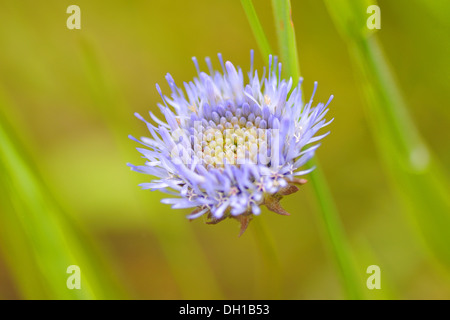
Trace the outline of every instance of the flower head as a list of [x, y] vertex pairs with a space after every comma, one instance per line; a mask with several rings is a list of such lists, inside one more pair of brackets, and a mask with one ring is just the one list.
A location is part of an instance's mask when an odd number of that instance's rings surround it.
[[218, 55], [222, 68], [222, 72], [213, 69], [210, 59], [206, 58], [209, 74], [200, 70], [197, 60], [193, 58], [198, 74], [191, 82], [183, 83], [184, 90], [178, 87], [170, 74], [165, 75], [172, 92], [170, 97], [164, 96], [156, 85], [164, 103], [158, 104], [165, 121], [159, 119], [150, 112], [153, 124], [137, 114], [138, 118], [146, 123], [152, 137], [139, 140], [129, 136], [147, 148], [136, 148], [146, 160], [144, 165], [136, 166], [129, 164], [132, 170], [154, 176], [154, 180], [140, 185], [143, 189], [158, 190], [176, 197], [162, 199], [162, 203], [171, 204], [173, 208], [195, 208], [188, 218], [193, 219], [206, 215], [208, 223], [217, 223], [228, 217], [237, 219], [241, 224], [241, 235], [254, 215], [260, 215], [262, 205], [279, 214], [289, 215], [279, 203], [282, 197], [298, 191], [298, 186], [307, 182], [300, 178], [314, 169], [301, 169], [320, 145], [316, 143], [329, 133], [315, 136], [319, 130], [329, 124], [324, 118], [332, 96], [326, 104], [320, 103], [313, 107], [313, 97], [317, 87], [316, 82], [311, 99], [305, 105], [302, 101], [301, 81], [294, 89], [292, 78], [288, 80], [281, 79], [281, 66], [276, 57], [269, 56], [269, 69], [260, 77], [253, 69], [253, 50], [251, 56], [251, 68], [246, 82], [241, 68], [236, 69], [230, 61], [224, 63], [220, 54]]

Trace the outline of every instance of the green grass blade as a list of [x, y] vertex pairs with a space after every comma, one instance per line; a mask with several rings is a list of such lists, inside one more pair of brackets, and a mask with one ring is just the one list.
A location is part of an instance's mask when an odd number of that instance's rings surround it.
[[373, 135], [383, 161], [390, 174], [392, 183], [402, 199], [407, 212], [437, 258], [446, 266], [450, 267], [450, 237], [448, 233], [450, 226], [450, 189], [448, 180], [443, 171], [417, 130], [384, 56], [380, 46], [373, 32], [366, 27], [366, 20], [368, 16], [366, 12], [367, 5], [375, 3], [371, 1], [326, 1], [327, 6], [332, 17], [348, 45], [351, 56], [354, 62], [356, 73], [366, 98], [369, 120], [372, 127]]
[[241, 0], [241, 3], [245, 12], [251, 28], [257, 42], [260, 51], [263, 57], [263, 61], [267, 60], [269, 55], [273, 53], [270, 46], [268, 39], [266, 37], [261, 24], [259, 20], [252, 2], [252, 0]]
[[4, 187], [6, 181], [3, 173], [0, 177], [0, 210], [3, 214], [0, 214], [0, 241], [1, 253], [13, 281], [14, 291], [18, 298], [25, 299], [44, 299], [49, 298], [43, 278], [36, 275], [36, 270], [39, 270], [36, 259], [34, 259], [33, 252], [27, 237], [21, 225], [21, 223], [17, 214], [12, 214], [14, 210]]
[[315, 170], [309, 174], [309, 180], [312, 185], [322, 219], [321, 220], [325, 232], [324, 238], [327, 240], [331, 253], [334, 257], [339, 271], [346, 295], [350, 299], [361, 299], [361, 284], [358, 276], [358, 272], [354, 265], [354, 258], [352, 254], [350, 246], [343, 227], [339, 218], [339, 214], [328, 186], [320, 168], [319, 163], [317, 159], [312, 159], [309, 163], [309, 167], [316, 166]]
[[[9, 230], [1, 236], [10, 246], [3, 244], [3, 248], [8, 254], [7, 260], [13, 270], [22, 262], [29, 262], [31, 267], [35, 268], [23, 274], [13, 271], [12, 273], [23, 292], [24, 297], [40, 299], [98, 299], [117, 298], [112, 280], [105, 278], [106, 268], [100, 261], [82, 236], [75, 223], [63, 212], [50, 193], [26, 151], [17, 138], [5, 112], [6, 108], [5, 98], [0, 97], [0, 167], [2, 174], [0, 182], [0, 188], [4, 199], [8, 203], [1, 206], [6, 209], [2, 214], [1, 221], [8, 224], [0, 227]], [[80, 267], [81, 273], [81, 289], [67, 289], [66, 282], [69, 276], [66, 272], [69, 265], [76, 265]], [[25, 280], [34, 276], [30, 288]], [[9, 232], [16, 229], [16, 233]]]
[[[329, 244], [332, 252], [336, 259], [346, 294], [349, 299], [361, 299], [360, 286], [357, 276], [357, 272], [353, 264], [353, 260], [349, 244], [342, 226], [339, 219], [339, 215], [324, 176], [320, 170], [318, 160], [311, 160], [308, 166], [316, 166], [316, 170], [310, 173], [309, 176], [319, 207]], [[294, 26], [291, 15], [291, 5], [289, 0], [272, 0], [272, 5], [274, 10], [275, 22], [275, 27], [277, 31], [281, 59], [285, 72], [295, 80], [298, 80], [300, 76], [300, 68], [298, 58]]]
[[[310, 179], [317, 198], [324, 223], [324, 227], [332, 250], [336, 259], [347, 297], [351, 299], [356, 299], [360, 298], [359, 285], [353, 265], [349, 246], [342, 227], [339, 221], [338, 214], [331, 195], [324, 178], [317, 170], [310, 174]], [[284, 76], [288, 76], [293, 78], [295, 84], [300, 77], [300, 68], [298, 58], [294, 26], [291, 17], [291, 10], [290, 1], [285, 1], [273, 0], [272, 3], [274, 15], [281, 60], [283, 63], [283, 70]], [[265, 35], [261, 32], [255, 32], [256, 27], [252, 27], [255, 36], [259, 42], [267, 41]], [[252, 16], [257, 14], [253, 10], [252, 14], [246, 14], [251, 25], [255, 24], [257, 20]], [[311, 162], [310, 165], [319, 165]], [[262, 28], [257, 29], [262, 31]]]
[[300, 66], [298, 57], [294, 26], [291, 14], [291, 6], [290, 1], [284, 0], [272, 0], [272, 5], [274, 16], [276, 33], [277, 35], [280, 58], [283, 64], [283, 73], [285, 77], [293, 77], [293, 86], [295, 86], [300, 77]]

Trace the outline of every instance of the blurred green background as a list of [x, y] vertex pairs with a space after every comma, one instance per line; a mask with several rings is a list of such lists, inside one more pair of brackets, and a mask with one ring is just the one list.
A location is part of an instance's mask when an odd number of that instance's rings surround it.
[[[190, 222], [183, 216], [190, 211], [173, 210], [159, 202], [164, 194], [142, 190], [137, 185], [151, 178], [130, 171], [126, 163], [144, 163], [128, 135], [148, 136], [145, 126], [132, 113], [157, 112], [156, 103], [161, 101], [154, 84], [159, 82], [164, 93], [170, 94], [164, 76], [169, 71], [179, 84], [197, 75], [190, 58], [210, 56], [217, 68], [216, 53], [221, 52], [226, 59], [248, 71], [250, 49], [254, 49], [258, 70], [264, 65], [240, 1], [45, 1], [23, 1], [1, 0], [0, 6], [0, 109], [4, 131], [0, 132], [3, 163], [0, 180], [0, 299], [114, 298], [141, 299], [343, 299], [339, 276], [326, 245], [311, 187], [308, 183], [298, 193], [283, 200], [283, 206], [293, 215], [286, 217], [265, 211], [252, 222], [244, 235], [238, 239], [239, 225], [233, 219], [211, 226], [199, 220]], [[345, 43], [335, 26], [323, 2], [315, 0], [292, 0], [292, 12], [306, 97], [310, 96], [314, 80], [320, 83], [315, 101], [325, 101], [334, 94], [329, 114], [336, 119], [317, 154], [337, 205], [342, 223], [350, 242], [363, 295], [366, 299], [450, 299], [449, 269], [428, 248], [410, 214], [406, 212], [389, 180], [377, 150], [366, 116], [365, 101]], [[450, 120], [450, 41], [450, 6], [444, 1], [379, 0], [382, 23], [377, 35], [415, 124], [448, 178], [450, 158], [448, 127]], [[272, 46], [277, 47], [270, 1], [256, 0], [254, 4]], [[80, 265], [82, 289], [75, 293], [65, 287], [66, 269], [70, 264]], [[366, 268], [373, 263], [381, 267], [381, 290], [368, 290]], [[81, 31], [66, 28], [67, 7], [72, 4], [81, 7]]]

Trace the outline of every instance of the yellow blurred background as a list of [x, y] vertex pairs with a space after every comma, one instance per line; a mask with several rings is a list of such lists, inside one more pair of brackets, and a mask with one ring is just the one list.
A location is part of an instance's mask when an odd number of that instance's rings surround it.
[[[190, 58], [194, 56], [202, 60], [209, 55], [217, 68], [217, 53], [248, 71], [250, 49], [255, 49], [256, 66], [261, 70], [264, 63], [239, 1], [142, 1], [21, 1], [1, 0], [0, 7], [0, 95], [5, 102], [1, 107], [27, 150], [34, 165], [52, 194], [102, 257], [121, 298], [146, 299], [341, 299], [343, 294], [333, 257], [324, 244], [321, 223], [311, 188], [308, 183], [298, 193], [283, 200], [283, 205], [292, 216], [279, 216], [266, 210], [252, 222], [244, 235], [238, 239], [239, 225], [232, 219], [216, 225], [205, 225], [201, 219], [189, 222], [185, 217], [189, 210], [172, 210], [159, 202], [163, 194], [140, 189], [137, 184], [148, 181], [151, 177], [131, 172], [125, 163], [142, 164], [143, 160], [135, 149], [138, 145], [127, 138], [128, 134], [138, 137], [148, 135], [144, 124], [133, 116], [134, 111], [146, 116], [149, 110], [158, 113], [156, 104], [161, 101], [154, 84], [159, 82], [164, 93], [170, 94], [164, 76], [169, 71], [177, 83], [190, 80], [197, 74]], [[335, 97], [329, 109], [335, 119], [317, 154], [339, 210], [341, 220], [350, 241], [364, 296], [369, 299], [450, 299], [450, 281], [447, 270], [429, 252], [412, 221], [405, 213], [389, 183], [374, 144], [366, 118], [363, 99], [344, 43], [321, 0], [292, 0], [292, 12], [306, 97], [310, 96], [314, 80], [320, 83], [315, 101], [326, 101], [332, 93]], [[450, 61], [450, 11], [434, 9], [418, 0], [380, 1], [382, 24], [378, 36], [417, 126], [447, 174], [450, 157], [448, 126], [450, 119]], [[28, 297], [17, 283], [22, 271], [40, 278], [42, 272], [19, 263], [9, 246], [16, 238], [7, 234], [8, 224], [0, 224], [0, 299], [22, 299]], [[273, 49], [276, 45], [270, 1], [258, 0], [254, 3]], [[365, 286], [367, 266], [374, 264], [381, 267], [382, 290], [368, 290]], [[66, 8], [72, 4], [81, 7], [81, 30], [68, 30]], [[5, 198], [0, 197], [0, 216], [10, 209]], [[43, 293], [42, 298], [57, 298]]]

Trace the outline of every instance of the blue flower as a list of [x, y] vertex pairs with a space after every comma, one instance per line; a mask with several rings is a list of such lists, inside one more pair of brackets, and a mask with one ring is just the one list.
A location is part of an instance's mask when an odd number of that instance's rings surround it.
[[313, 107], [313, 97], [317, 87], [315, 82], [312, 98], [305, 105], [302, 101], [301, 80], [294, 89], [292, 78], [288, 80], [281, 79], [281, 63], [277, 63], [277, 58], [270, 55], [268, 73], [265, 68], [261, 78], [253, 67], [253, 51], [251, 51], [251, 68], [246, 83], [241, 68], [235, 68], [231, 62], [223, 62], [222, 56], [218, 54], [222, 72], [213, 69], [210, 59], [205, 58], [210, 73], [200, 71], [197, 59], [192, 58], [199, 76], [189, 83], [184, 82], [182, 88], [178, 87], [170, 74], [165, 75], [172, 92], [170, 97], [163, 95], [158, 84], [156, 87], [164, 102], [157, 104], [166, 121], [159, 119], [150, 111], [151, 123], [136, 113], [138, 118], [146, 123], [151, 137], [131, 138], [146, 147], [137, 149], [146, 160], [144, 165], [137, 166], [129, 164], [132, 170], [154, 176], [153, 181], [140, 184], [143, 189], [158, 190], [173, 196], [161, 201], [177, 209], [195, 208], [188, 218], [193, 219], [205, 215], [208, 223], [217, 223], [228, 217], [237, 219], [241, 224], [241, 234], [245, 231], [252, 216], [260, 214], [262, 205], [279, 214], [289, 215], [279, 203], [282, 197], [298, 191], [298, 186], [307, 182], [301, 177], [314, 169], [301, 169], [319, 146], [317, 142], [329, 133], [316, 135], [319, 130], [329, 124], [325, 119], [332, 96], [326, 104], [320, 103]]

